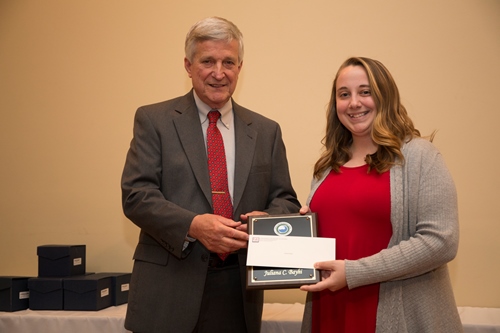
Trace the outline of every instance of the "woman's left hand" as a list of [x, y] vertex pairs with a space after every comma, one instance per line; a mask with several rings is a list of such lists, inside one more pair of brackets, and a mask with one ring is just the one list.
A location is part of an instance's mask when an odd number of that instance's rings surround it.
[[315, 292], [325, 290], [323, 289], [328, 289], [333, 292], [341, 289], [347, 286], [347, 283], [345, 273], [345, 264], [344, 260], [335, 260], [329, 261], [315, 263], [314, 268], [321, 270], [321, 281], [315, 284], [311, 285], [304, 285], [300, 287], [300, 290], [307, 291]]

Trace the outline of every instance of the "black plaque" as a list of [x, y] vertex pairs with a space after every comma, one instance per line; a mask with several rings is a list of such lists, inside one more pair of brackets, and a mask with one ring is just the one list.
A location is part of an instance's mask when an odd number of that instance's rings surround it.
[[[247, 266], [247, 289], [286, 289], [297, 288], [303, 285], [316, 283], [320, 281], [320, 274], [319, 270], [313, 269], [251, 266]], [[257, 216], [249, 217], [248, 228], [249, 235], [264, 235], [283, 236], [316, 237], [317, 233], [316, 224], [316, 217], [315, 213], [309, 213], [304, 215], [296, 214]]]

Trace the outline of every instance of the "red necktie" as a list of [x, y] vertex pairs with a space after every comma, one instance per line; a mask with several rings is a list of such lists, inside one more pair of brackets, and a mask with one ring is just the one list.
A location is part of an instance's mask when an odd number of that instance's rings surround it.
[[[209, 125], [207, 131], [207, 140], [208, 166], [212, 193], [213, 213], [227, 218], [232, 220], [232, 204], [228, 186], [226, 158], [222, 136], [217, 126], [217, 122], [221, 115], [219, 111], [215, 110], [208, 113]], [[227, 254], [218, 254], [224, 260]]]

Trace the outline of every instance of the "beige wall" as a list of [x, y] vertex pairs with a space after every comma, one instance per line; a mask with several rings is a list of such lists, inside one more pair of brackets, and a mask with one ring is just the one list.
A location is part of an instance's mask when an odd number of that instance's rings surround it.
[[[459, 193], [461, 240], [458, 256], [449, 266], [458, 305], [465, 306], [500, 307], [499, 275], [500, 233], [498, 206], [500, 187], [497, 146], [500, 141], [498, 96], [500, 89], [500, 2], [496, 0], [353, 1], [319, 0], [190, 1], [136, 0], [112, 1], [0, 0], [0, 135], [1, 151], [0, 174], [0, 275], [37, 275], [36, 246], [44, 244], [87, 244], [87, 271], [129, 271], [139, 229], [123, 216], [120, 204], [120, 176], [132, 132], [133, 115], [138, 106], [178, 96], [189, 89], [190, 83], [183, 69], [183, 39], [190, 25], [205, 16], [218, 15], [234, 21], [244, 33], [246, 50], [243, 71], [234, 97], [240, 103], [280, 122], [287, 147], [293, 182], [302, 202], [307, 197], [312, 166], [319, 154], [325, 123], [325, 110], [333, 77], [340, 63], [350, 55], [361, 55], [379, 59], [391, 70], [398, 84], [405, 104], [419, 129], [427, 134], [435, 129], [439, 130], [435, 143], [442, 152], [454, 177]], [[266, 301], [294, 302], [304, 300], [300, 291], [283, 290], [266, 293]]]

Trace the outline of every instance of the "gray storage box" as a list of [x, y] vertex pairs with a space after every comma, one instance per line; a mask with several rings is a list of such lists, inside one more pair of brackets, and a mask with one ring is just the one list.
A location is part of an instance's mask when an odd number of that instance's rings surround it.
[[112, 291], [111, 289], [112, 302], [114, 306], [120, 305], [128, 302], [129, 286], [131, 277], [131, 273], [100, 273], [98, 274], [108, 275], [112, 277]]
[[30, 293], [30, 297], [29, 308], [32, 310], [63, 310], [63, 278], [45, 278], [30, 278], [28, 281], [28, 286]]
[[64, 277], [80, 275], [84, 275], [86, 271], [86, 245], [44, 245], [42, 246], [38, 246], [37, 250], [38, 260], [38, 277]]
[[111, 294], [112, 292], [112, 277], [106, 274], [97, 274], [71, 277], [63, 279], [64, 299], [64, 310], [85, 310], [94, 311], [103, 309], [113, 305]]
[[9, 276], [0, 276], [0, 311], [10, 312], [28, 309], [29, 305], [29, 298], [28, 281], [29, 277]]

